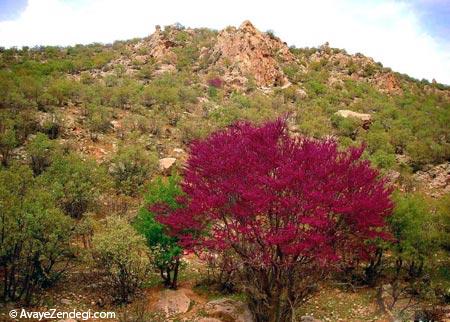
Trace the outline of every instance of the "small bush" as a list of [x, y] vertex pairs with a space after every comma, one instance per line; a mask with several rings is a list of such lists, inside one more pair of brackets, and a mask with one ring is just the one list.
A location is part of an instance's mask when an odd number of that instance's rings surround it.
[[217, 77], [213, 77], [208, 80], [208, 85], [216, 88], [221, 88], [223, 85], [223, 80], [221, 78]]
[[98, 267], [102, 272], [111, 291], [115, 299], [120, 302], [129, 302], [134, 294], [141, 288], [147, 280], [150, 267], [150, 256], [143, 237], [137, 234], [135, 230], [123, 219], [117, 217], [109, 219], [104, 229], [94, 235], [93, 240], [93, 258]]
[[34, 175], [39, 175], [51, 164], [53, 155], [57, 147], [57, 143], [51, 140], [44, 134], [39, 132], [27, 145], [27, 151], [31, 160], [31, 167], [33, 171]]
[[129, 146], [121, 146], [115, 157], [111, 160], [110, 172], [115, 182], [116, 189], [127, 195], [135, 195], [139, 193], [141, 188], [146, 181], [150, 179], [153, 173], [157, 170], [158, 162], [157, 153], [148, 151], [142, 145], [131, 145]]
[[380, 168], [384, 169], [388, 169], [394, 166], [396, 161], [395, 155], [390, 153], [388, 153], [382, 150], [377, 150], [376, 152], [371, 155], [369, 159], [371, 160], [373, 164]]
[[102, 106], [91, 105], [87, 107], [87, 117], [86, 122], [89, 129], [91, 133], [91, 138], [95, 141], [97, 138], [97, 133], [106, 133], [111, 127], [111, 119], [112, 115], [111, 111], [106, 108]]
[[55, 159], [51, 165], [38, 179], [44, 187], [48, 187], [54, 194], [58, 204], [65, 213], [75, 218], [79, 218], [87, 211], [95, 206], [97, 198], [100, 194], [108, 185], [108, 179], [104, 170], [91, 160], [83, 160], [79, 157], [73, 154], [66, 156], [61, 156]]
[[11, 127], [6, 127], [8, 128], [1, 129], [0, 136], [0, 144], [1, 164], [4, 166], [8, 166], [11, 156], [12, 150], [19, 144], [18, 140], [16, 136], [16, 131]]

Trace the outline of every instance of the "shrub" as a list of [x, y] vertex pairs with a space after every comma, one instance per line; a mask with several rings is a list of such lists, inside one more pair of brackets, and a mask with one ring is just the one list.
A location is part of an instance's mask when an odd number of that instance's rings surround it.
[[141, 86], [136, 81], [128, 79], [118, 86], [112, 88], [112, 93], [110, 98], [110, 102], [112, 106], [122, 108], [127, 108], [137, 100], [140, 90]]
[[177, 286], [178, 271], [180, 266], [180, 258], [182, 254], [182, 249], [177, 243], [177, 239], [167, 235], [166, 227], [157, 221], [154, 214], [151, 209], [155, 204], [163, 203], [172, 209], [176, 209], [180, 206], [176, 200], [181, 194], [181, 188], [179, 185], [179, 177], [175, 176], [171, 176], [166, 183], [159, 177], [150, 187], [145, 197], [145, 205], [139, 212], [133, 223], [137, 231], [145, 237], [148, 246], [152, 251], [154, 258], [153, 265], [158, 269], [166, 287], [175, 289]]
[[60, 124], [61, 122], [58, 116], [54, 114], [52, 114], [49, 118], [44, 121], [40, 130], [42, 132], [46, 134], [51, 139], [56, 139], [59, 135], [61, 131], [61, 126]]
[[375, 248], [366, 245], [368, 241], [387, 237], [384, 219], [391, 213], [390, 190], [385, 188], [385, 181], [380, 179], [378, 171], [370, 167], [369, 162], [362, 160], [363, 148], [353, 148], [340, 153], [335, 142], [328, 140], [316, 140], [305, 138], [298, 140], [289, 137], [285, 122], [277, 121], [256, 127], [246, 123], [239, 123], [202, 141], [198, 141], [191, 146], [191, 154], [184, 172], [183, 190], [185, 197], [180, 201], [183, 207], [173, 210], [162, 207], [157, 220], [171, 228], [171, 234], [178, 237], [182, 246], [202, 252], [232, 252], [238, 276], [250, 301], [250, 307], [258, 321], [290, 321], [294, 308], [310, 295], [321, 275], [322, 269], [334, 263], [350, 258], [364, 259], [370, 257]]
[[198, 58], [199, 54], [199, 49], [194, 46], [185, 44], [184, 46], [180, 47], [176, 47], [174, 48], [174, 52], [176, 55], [176, 66], [177, 70], [183, 70], [191, 68], [193, 64]]
[[143, 237], [138, 235], [134, 229], [124, 220], [117, 217], [109, 218], [109, 219], [104, 229], [94, 234], [93, 241], [93, 257], [98, 267], [103, 273], [115, 299], [120, 302], [129, 302], [134, 294], [143, 286], [147, 279], [150, 265], [150, 256]]
[[306, 83], [306, 87], [308, 91], [308, 93], [311, 93], [315, 95], [320, 95], [326, 93], [326, 86], [320, 82], [316, 80], [310, 80]]
[[17, 139], [16, 132], [13, 127], [9, 127], [1, 128], [3, 126], [0, 126], [0, 153], [2, 158], [1, 160], [1, 164], [6, 167], [9, 163], [11, 157], [11, 153], [12, 151], [18, 144], [19, 143]]
[[208, 96], [213, 99], [216, 99], [218, 95], [218, 91], [216, 87], [212, 86], [209, 86], [208, 89]]
[[162, 84], [155, 83], [155, 84], [151, 83], [151, 84], [144, 88], [142, 95], [142, 101], [145, 106], [151, 106], [155, 104], [164, 105], [174, 105], [179, 103], [178, 88]]
[[302, 81], [304, 77], [302, 70], [300, 69], [300, 65], [295, 63], [291, 63], [284, 66], [283, 67], [283, 71], [286, 75], [288, 77], [289, 81], [295, 84], [296, 84]]
[[186, 144], [188, 144], [193, 141], [199, 139], [206, 137], [210, 130], [210, 126], [207, 122], [201, 121], [197, 119], [187, 118], [183, 118], [176, 124], [179, 129], [181, 134], [181, 141]]
[[398, 271], [406, 267], [412, 278], [423, 273], [424, 265], [426, 259], [436, 247], [438, 239], [437, 232], [433, 224], [433, 220], [425, 200], [419, 195], [410, 195], [396, 196], [396, 204], [393, 214], [388, 221], [393, 235], [397, 241], [392, 245], [392, 249], [396, 257], [396, 267]]
[[114, 180], [116, 188], [121, 192], [127, 195], [137, 195], [145, 182], [150, 179], [152, 174], [157, 170], [158, 164], [158, 158], [156, 153], [148, 151], [141, 145], [137, 144], [135, 145], [124, 146], [119, 147], [119, 150], [111, 162], [110, 172]]
[[217, 88], [221, 88], [223, 85], [223, 80], [219, 77], [213, 77], [208, 80], [208, 85]]
[[39, 132], [26, 146], [28, 154], [31, 160], [31, 167], [35, 176], [40, 174], [51, 164], [53, 155], [57, 147], [57, 143], [51, 140], [44, 134]]
[[377, 129], [373, 127], [366, 133], [365, 138], [367, 144], [367, 148], [368, 152], [372, 154], [376, 152], [377, 150], [381, 150], [387, 153], [394, 153], [394, 149], [392, 145], [390, 144], [389, 135], [381, 129]]
[[436, 211], [437, 221], [440, 227], [440, 233], [439, 238], [441, 247], [443, 247], [448, 252], [450, 252], [450, 193], [448, 193], [437, 200]]
[[104, 133], [108, 131], [111, 127], [111, 121], [112, 113], [107, 108], [102, 106], [91, 105], [87, 107], [87, 117], [86, 121], [87, 125], [91, 133], [91, 138], [95, 140], [97, 139], [97, 133]]
[[335, 114], [331, 117], [332, 124], [338, 129], [338, 133], [342, 136], [345, 136], [351, 138], [355, 140], [358, 129], [361, 125], [358, 121], [357, 119], [351, 118], [345, 118]]
[[69, 241], [71, 234], [72, 223], [70, 218], [66, 216], [56, 207], [55, 202], [51, 195], [36, 185], [32, 176], [32, 172], [28, 167], [13, 165], [9, 170], [0, 170], [0, 240], [0, 267], [2, 279], [3, 300], [19, 301], [23, 300], [28, 304], [32, 299], [32, 295], [44, 287], [48, 287], [58, 280], [67, 266], [61, 263], [67, 262], [71, 253]]
[[388, 153], [382, 150], [378, 150], [370, 156], [370, 158], [371, 162], [376, 166], [383, 169], [388, 169], [394, 166], [396, 161], [395, 155], [391, 153]]
[[412, 164], [415, 169], [421, 169], [425, 165], [430, 163], [435, 164], [441, 162], [445, 160], [446, 151], [444, 147], [430, 138], [419, 140], [413, 140], [408, 143], [406, 147], [406, 151], [409, 156], [411, 156]]
[[62, 106], [67, 104], [68, 102], [73, 100], [77, 98], [80, 90], [80, 86], [78, 82], [65, 78], [57, 78], [59, 79], [54, 79], [48, 89], [48, 94], [52, 96], [55, 99], [58, 106]]
[[53, 192], [60, 207], [66, 214], [78, 219], [87, 211], [95, 206], [97, 197], [99, 197], [101, 191], [107, 187], [108, 181], [105, 171], [92, 160], [83, 160], [79, 157], [73, 154], [66, 156], [61, 156], [56, 158], [48, 169], [40, 176], [39, 180], [43, 186], [47, 187]]

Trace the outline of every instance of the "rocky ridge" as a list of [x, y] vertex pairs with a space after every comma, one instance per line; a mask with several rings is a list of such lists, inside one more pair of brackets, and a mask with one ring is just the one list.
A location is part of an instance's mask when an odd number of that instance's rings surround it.
[[211, 49], [209, 54], [213, 67], [229, 66], [225, 70], [224, 79], [232, 82], [241, 81], [240, 85], [244, 85], [246, 81], [242, 81], [242, 77], [247, 75], [254, 77], [255, 81], [258, 86], [285, 86], [289, 85], [289, 81], [283, 72], [278, 61], [285, 62], [291, 62], [295, 61], [295, 56], [290, 52], [286, 43], [281, 42], [278, 38], [272, 37], [266, 33], [262, 33], [254, 27], [250, 21], [244, 21], [239, 28], [231, 27], [225, 29], [220, 32], [218, 36], [216, 45]]

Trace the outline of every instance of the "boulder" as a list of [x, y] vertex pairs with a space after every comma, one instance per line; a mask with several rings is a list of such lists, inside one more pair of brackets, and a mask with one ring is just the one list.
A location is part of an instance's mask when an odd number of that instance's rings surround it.
[[254, 320], [252, 315], [248, 307], [245, 303], [238, 301], [230, 299], [225, 298], [208, 302], [205, 306], [205, 311], [208, 316], [222, 321], [231, 322], [253, 322]]
[[370, 114], [368, 114], [360, 113], [349, 110], [340, 110], [335, 113], [335, 114], [340, 116], [346, 118], [350, 117], [359, 119], [366, 122], [369, 121], [371, 121], [372, 118]]
[[170, 172], [168, 171], [172, 168], [176, 161], [176, 158], [173, 158], [169, 157], [167, 158], [163, 158], [159, 160], [159, 166], [161, 171], [166, 172]]
[[156, 311], [160, 311], [165, 313], [166, 317], [178, 314], [187, 312], [189, 309], [191, 301], [190, 300], [185, 293], [185, 290], [181, 289], [176, 290], [165, 290], [160, 293], [159, 299], [154, 308]]

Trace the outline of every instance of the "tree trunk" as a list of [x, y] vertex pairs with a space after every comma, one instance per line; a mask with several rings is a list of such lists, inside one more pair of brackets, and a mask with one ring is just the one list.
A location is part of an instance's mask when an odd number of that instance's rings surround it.
[[288, 322], [292, 321], [293, 311], [294, 308], [291, 305], [286, 295], [287, 293], [287, 287], [282, 289], [272, 289], [270, 294], [265, 294], [267, 297], [270, 296], [269, 302], [254, 298], [250, 302], [250, 308], [254, 315], [256, 322]]
[[171, 289], [176, 289], [177, 287], [177, 281], [178, 277], [179, 265], [180, 261], [179, 258], [177, 258], [175, 263], [173, 276], [171, 284]]

